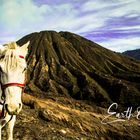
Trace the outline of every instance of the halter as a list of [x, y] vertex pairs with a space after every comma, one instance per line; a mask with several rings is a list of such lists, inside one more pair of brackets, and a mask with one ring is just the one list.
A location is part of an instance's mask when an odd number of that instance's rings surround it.
[[[2, 96], [1, 98], [0, 96], [1, 100], [3, 96], [4, 98], [5, 94], [4, 96], [4, 91], [7, 87], [14, 86], [22, 88], [24, 91], [25, 84], [17, 83], [12, 83], [2, 84], [0, 81], [2, 92]], [[4, 109], [4, 107], [3, 107], [1, 112], [0, 113], [0, 119], [5, 116]], [[19, 58], [24, 59], [25, 59], [25, 57], [21, 55], [19, 55]], [[4, 102], [0, 102], [0, 105], [4, 105]], [[12, 118], [12, 117], [11, 116], [11, 118]]]
[[9, 83], [2, 85], [1, 88], [4, 89], [11, 86], [15, 86], [23, 88], [25, 87], [25, 84], [17, 83]]
[[20, 58], [25, 59], [24, 56], [20, 55], [19, 56]]

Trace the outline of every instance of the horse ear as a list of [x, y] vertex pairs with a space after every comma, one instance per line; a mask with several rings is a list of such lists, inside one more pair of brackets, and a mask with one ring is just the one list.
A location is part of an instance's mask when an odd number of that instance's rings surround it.
[[5, 51], [7, 47], [6, 45], [0, 45], [0, 55], [4, 55], [3, 54]]
[[28, 42], [21, 46], [20, 49], [21, 50], [23, 55], [26, 56], [28, 52], [28, 47], [30, 43], [30, 41], [28, 41]]

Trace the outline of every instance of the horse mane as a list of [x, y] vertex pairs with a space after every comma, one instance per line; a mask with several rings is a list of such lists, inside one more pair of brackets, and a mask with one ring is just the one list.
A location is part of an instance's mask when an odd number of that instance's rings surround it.
[[10, 49], [16, 49], [17, 45], [16, 42], [10, 42], [9, 44], [5, 44], [2, 46], [7, 46], [9, 50]]
[[17, 68], [19, 63], [20, 63], [20, 67], [21, 65], [19, 56], [17, 56], [16, 51], [17, 46], [16, 42], [11, 42], [8, 44], [3, 45], [6, 46], [6, 50], [3, 55], [4, 55], [4, 59], [3, 60], [6, 65], [6, 68], [9, 69], [13, 69]]

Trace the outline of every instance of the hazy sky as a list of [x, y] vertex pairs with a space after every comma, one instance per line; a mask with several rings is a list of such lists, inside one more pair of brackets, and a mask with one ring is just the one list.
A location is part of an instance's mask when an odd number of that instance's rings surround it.
[[107, 48], [112, 50], [121, 52], [126, 50], [140, 48], [140, 0], [0, 0], [0, 44], [6, 43], [10, 41], [15, 41], [28, 34], [34, 32], [44, 30], [69, 31], [73, 32], [89, 39]]

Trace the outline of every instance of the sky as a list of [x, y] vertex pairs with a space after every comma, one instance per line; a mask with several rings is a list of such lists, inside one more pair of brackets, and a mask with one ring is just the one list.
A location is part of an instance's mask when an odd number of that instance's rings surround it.
[[78, 34], [99, 44], [108, 49], [118, 52], [122, 52], [127, 50], [131, 50], [140, 48], [140, 0], [0, 0], [0, 45], [12, 41], [16, 41], [24, 36], [33, 32], [38, 32], [44, 30], [67, 31], [72, 32]]

